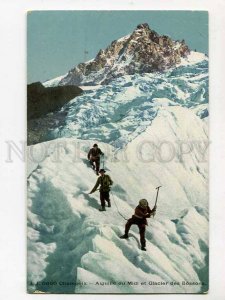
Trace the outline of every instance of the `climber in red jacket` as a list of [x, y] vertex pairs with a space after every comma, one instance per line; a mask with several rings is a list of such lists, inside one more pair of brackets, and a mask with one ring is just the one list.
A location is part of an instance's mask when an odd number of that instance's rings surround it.
[[125, 226], [125, 234], [119, 238], [123, 239], [127, 239], [130, 228], [133, 224], [137, 225], [139, 228], [140, 238], [141, 246], [141, 250], [146, 251], [145, 229], [148, 224], [146, 219], [151, 217], [151, 215], [155, 215], [156, 209], [156, 207], [155, 207], [151, 210], [146, 199], [141, 199], [139, 202], [139, 204], [135, 209], [134, 215], [128, 220]]

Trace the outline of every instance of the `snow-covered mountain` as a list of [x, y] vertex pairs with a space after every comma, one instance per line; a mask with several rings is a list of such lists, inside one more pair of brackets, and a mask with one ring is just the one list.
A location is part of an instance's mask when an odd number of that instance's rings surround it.
[[[101, 51], [94, 60], [79, 65], [64, 76], [46, 82], [44, 86], [54, 86], [66, 84], [83, 84], [84, 93], [63, 106], [60, 111], [49, 114], [44, 142], [28, 147], [28, 288], [29, 292], [78, 293], [198, 293], [207, 291], [208, 275], [208, 166], [207, 159], [208, 137], [208, 59], [204, 54], [190, 51], [184, 42], [175, 42], [167, 37], [161, 37], [143, 23], [130, 35], [113, 42], [106, 50]], [[103, 212], [99, 212], [99, 193], [88, 195], [97, 178], [87, 162], [87, 151], [96, 141], [105, 154], [105, 159], [101, 162], [114, 181], [111, 195], [112, 207]], [[150, 208], [154, 206], [156, 186], [161, 186], [156, 217], [150, 219], [146, 234], [148, 252], [144, 253], [139, 248], [139, 233], [135, 226], [131, 227], [129, 240], [122, 240], [118, 237], [124, 232], [125, 218], [130, 218], [140, 198], [149, 199]], [[152, 56], [157, 63], [154, 70]]]
[[69, 71], [65, 76], [57, 78], [54, 82], [60, 85], [86, 85], [107, 84], [116, 78], [126, 75], [149, 73], [166, 70], [179, 64], [190, 54], [190, 50], [184, 41], [174, 41], [169, 37], [165, 35], [161, 36], [156, 32], [148, 27], [150, 26], [145, 23], [137, 26], [133, 33], [114, 41], [105, 49], [101, 49], [95, 58], [85, 63], [81, 63]]

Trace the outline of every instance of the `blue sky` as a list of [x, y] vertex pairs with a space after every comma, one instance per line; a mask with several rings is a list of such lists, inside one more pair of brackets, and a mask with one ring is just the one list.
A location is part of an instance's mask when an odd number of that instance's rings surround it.
[[39, 81], [44, 81], [64, 74], [79, 63], [94, 58], [99, 50], [108, 46], [112, 41], [130, 33], [141, 23], [148, 23], [151, 29], [155, 30], [160, 34], [168, 35], [175, 40], [180, 40], [184, 39], [191, 49], [195, 49], [200, 52], [208, 53], [208, 16], [207, 12], [199, 11], [33, 11], [28, 13], [27, 26], [27, 75], [28, 83]]

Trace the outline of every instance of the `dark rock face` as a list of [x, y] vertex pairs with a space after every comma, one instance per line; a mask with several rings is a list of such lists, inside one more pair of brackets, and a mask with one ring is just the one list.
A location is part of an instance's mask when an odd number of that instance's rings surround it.
[[[63, 113], [57, 112], [63, 105], [82, 93], [82, 89], [76, 86], [65, 86], [51, 87], [45, 88], [40, 82], [36, 82], [31, 84], [27, 86], [27, 120], [28, 118], [27, 127], [27, 144], [30, 145], [45, 141], [50, 139], [52, 137], [46, 136], [48, 129], [54, 126], [54, 129], [58, 125], [64, 120], [65, 116]], [[51, 112], [55, 112], [54, 114], [50, 114]]]
[[69, 71], [68, 75], [62, 79], [59, 85], [80, 85], [103, 84], [107, 84], [115, 78], [125, 75], [131, 75], [135, 73], [149, 73], [157, 71], [162, 72], [180, 63], [182, 58], [186, 57], [190, 52], [190, 51], [184, 40], [180, 42], [178, 41], [174, 41], [169, 37], [165, 35], [161, 36], [153, 30], [150, 29], [149, 25], [146, 23], [138, 25], [132, 34], [112, 42], [105, 50], [100, 50], [94, 60], [80, 64], [73, 69]]
[[75, 97], [81, 94], [83, 90], [78, 87], [74, 86], [63, 86], [51, 87], [45, 88], [40, 82], [36, 82], [31, 84], [27, 86], [27, 116], [28, 120], [36, 118], [41, 117], [60, 108], [66, 103]]

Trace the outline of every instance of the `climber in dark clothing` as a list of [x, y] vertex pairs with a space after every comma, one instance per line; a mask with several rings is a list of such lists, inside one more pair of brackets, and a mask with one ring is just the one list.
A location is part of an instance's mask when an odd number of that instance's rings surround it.
[[146, 251], [145, 229], [148, 224], [146, 218], [150, 218], [152, 216], [150, 215], [155, 215], [156, 209], [156, 207], [155, 207], [151, 210], [146, 199], [142, 199], [139, 201], [139, 205], [135, 208], [135, 212], [133, 216], [127, 222], [125, 226], [125, 234], [119, 238], [126, 239], [127, 239], [130, 228], [133, 224], [137, 225], [139, 228], [140, 238], [141, 246], [141, 250]]
[[105, 174], [106, 171], [103, 169], [102, 168], [99, 172], [100, 174], [94, 187], [89, 194], [90, 194], [94, 193], [97, 189], [100, 184], [100, 190], [99, 188], [100, 193], [100, 197], [101, 207], [99, 210], [100, 211], [105, 211], [105, 200], [108, 204], [108, 207], [111, 207], [111, 204], [109, 196], [110, 188], [110, 187], [113, 183], [112, 178], [111, 180], [110, 176]]
[[95, 144], [94, 143], [93, 148], [90, 149], [88, 153], [88, 159], [90, 162], [93, 169], [96, 170], [96, 173], [98, 176], [100, 164], [100, 155], [104, 155], [104, 154], [98, 146], [99, 145]]

